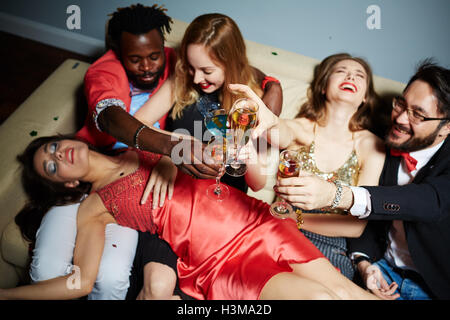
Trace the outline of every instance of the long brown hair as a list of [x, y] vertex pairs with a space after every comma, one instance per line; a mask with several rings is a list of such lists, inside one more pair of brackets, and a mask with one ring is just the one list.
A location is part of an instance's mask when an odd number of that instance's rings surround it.
[[193, 78], [189, 71], [190, 66], [187, 56], [187, 47], [191, 44], [201, 44], [205, 46], [208, 51], [210, 56], [213, 61], [224, 68], [225, 72], [225, 77], [219, 98], [224, 109], [230, 110], [233, 102], [238, 98], [231, 93], [227, 88], [228, 84], [235, 83], [240, 83], [248, 85], [259, 94], [263, 94], [254, 77], [252, 68], [249, 64], [247, 56], [245, 43], [241, 33], [236, 23], [229, 17], [222, 14], [213, 13], [199, 16], [187, 27], [181, 43], [176, 66], [175, 91], [175, 103], [172, 113], [172, 119], [181, 116], [183, 108], [193, 103], [198, 99], [199, 95], [193, 84]]
[[352, 117], [349, 123], [349, 127], [350, 131], [356, 131], [364, 129], [369, 129], [371, 126], [371, 117], [376, 106], [379, 102], [379, 98], [374, 89], [372, 72], [368, 63], [363, 59], [358, 57], [354, 57], [347, 53], [340, 53], [326, 57], [316, 68], [313, 80], [310, 85], [307, 92], [307, 101], [301, 107], [300, 111], [297, 115], [296, 118], [304, 117], [320, 124], [326, 119], [326, 90], [329, 78], [333, 71], [336, 64], [344, 60], [352, 60], [360, 64], [365, 70], [367, 77], [367, 88], [365, 96], [365, 101], [358, 108], [358, 109]]

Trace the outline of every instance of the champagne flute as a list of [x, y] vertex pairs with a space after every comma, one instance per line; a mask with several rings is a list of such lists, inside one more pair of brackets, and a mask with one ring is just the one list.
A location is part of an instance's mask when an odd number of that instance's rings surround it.
[[225, 172], [224, 166], [226, 154], [226, 139], [219, 137], [213, 137], [209, 142], [204, 151], [206, 155], [205, 159], [209, 159], [215, 164], [222, 165], [218, 175], [216, 178], [216, 183], [209, 186], [206, 191], [207, 197], [213, 200], [221, 201], [227, 198], [230, 193], [229, 188], [225, 185], [220, 183], [221, 178]]
[[[300, 155], [297, 151], [289, 150], [285, 150], [280, 153], [280, 157], [278, 170], [277, 179], [292, 177], [298, 176], [300, 171], [301, 166], [301, 162]], [[288, 218], [294, 211], [291, 205], [284, 200], [278, 198], [278, 200], [271, 205], [270, 209], [270, 213], [274, 216], [278, 218], [283, 219]]]
[[238, 159], [240, 150], [247, 144], [250, 138], [251, 129], [255, 127], [257, 123], [257, 118], [258, 106], [256, 102], [248, 98], [241, 98], [234, 103], [229, 113], [228, 119], [231, 130], [232, 142], [229, 147], [228, 150], [230, 154], [229, 160], [226, 165], [226, 173], [236, 177], [244, 175], [247, 171], [247, 167], [245, 163]]

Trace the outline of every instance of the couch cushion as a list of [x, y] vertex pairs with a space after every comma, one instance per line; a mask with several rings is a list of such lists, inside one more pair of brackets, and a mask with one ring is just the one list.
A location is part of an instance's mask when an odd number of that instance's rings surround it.
[[0, 227], [1, 242], [0, 247], [0, 287], [9, 287], [17, 285], [18, 281], [25, 279], [27, 262], [28, 247], [21, 237], [14, 222], [14, 217], [25, 203], [26, 198], [20, 180], [20, 167], [15, 157], [21, 153], [31, 140], [38, 136], [44, 136], [59, 133], [74, 133], [80, 120], [77, 116], [77, 107], [85, 107], [80, 104], [80, 94], [82, 98], [82, 86], [84, 75], [90, 64], [70, 59], [60, 65], [26, 100], [0, 127], [0, 148], [2, 152], [0, 159]]
[[6, 226], [0, 240], [0, 253], [1, 258], [0, 265], [0, 288], [8, 288], [16, 286], [19, 283], [27, 283], [29, 278], [27, 272], [29, 263], [28, 244], [22, 237], [19, 229], [13, 220]]
[[34, 134], [41, 136], [56, 134], [75, 133], [77, 122], [76, 110], [78, 95], [89, 63], [68, 59], [50, 75], [0, 127], [0, 149], [2, 153], [0, 160], [0, 232], [24, 204], [24, 197], [21, 188], [17, 187], [20, 183], [20, 167], [16, 159], [17, 155], [21, 153], [31, 140], [35, 138]]
[[2, 257], [5, 261], [15, 266], [22, 268], [26, 268], [30, 262], [29, 258], [28, 249], [28, 243], [23, 238], [19, 229], [13, 219], [6, 227], [3, 232], [1, 239], [1, 246], [0, 246]]

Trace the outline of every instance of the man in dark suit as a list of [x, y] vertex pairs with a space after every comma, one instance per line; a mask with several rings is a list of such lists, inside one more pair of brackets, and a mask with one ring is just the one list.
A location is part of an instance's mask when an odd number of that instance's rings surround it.
[[[387, 155], [380, 179], [380, 186], [372, 187], [349, 187], [319, 179], [307, 173], [300, 174], [295, 192], [291, 191], [286, 200], [303, 204], [304, 209], [320, 208], [329, 206], [341, 208], [362, 219], [367, 219], [368, 223], [361, 237], [349, 241], [349, 250], [366, 286], [377, 296], [387, 299], [450, 299], [450, 137], [450, 70], [438, 66], [429, 62], [422, 65], [408, 83], [402, 95], [394, 99], [391, 117], [392, 125], [386, 137]], [[277, 188], [279, 193], [288, 193], [282, 188]]]
[[367, 217], [369, 222], [362, 236], [358, 239], [349, 240], [350, 251], [354, 261], [367, 287], [375, 293], [386, 298], [419, 299], [435, 298], [450, 299], [450, 195], [450, 140], [448, 136], [450, 129], [450, 70], [428, 63], [421, 66], [418, 71], [410, 80], [401, 97], [395, 98], [393, 102], [392, 119], [392, 126], [386, 138], [388, 149], [387, 156], [378, 187], [365, 187], [370, 198], [369, 206], [362, 210], [360, 217]]

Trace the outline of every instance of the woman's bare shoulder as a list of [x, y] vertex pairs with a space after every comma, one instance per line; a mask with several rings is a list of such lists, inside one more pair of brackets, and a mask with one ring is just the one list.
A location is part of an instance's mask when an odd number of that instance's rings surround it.
[[86, 198], [82, 201], [78, 210], [77, 221], [78, 219], [78, 225], [82, 224], [93, 219], [108, 219], [108, 216], [114, 221], [113, 217], [109, 214], [100, 197], [97, 193], [93, 192]]
[[355, 147], [359, 158], [363, 158], [372, 157], [378, 155], [384, 158], [385, 148], [384, 141], [380, 138], [371, 132], [367, 130], [361, 130], [356, 133], [355, 138]]
[[384, 141], [379, 137], [368, 130], [362, 130], [358, 132], [359, 140], [363, 147], [384, 146]]
[[300, 118], [295, 118], [292, 120], [301, 125], [302, 127], [305, 131], [312, 131], [315, 123], [315, 121], [313, 121], [307, 118], [303, 117], [298, 117]]

